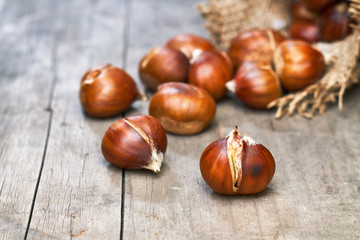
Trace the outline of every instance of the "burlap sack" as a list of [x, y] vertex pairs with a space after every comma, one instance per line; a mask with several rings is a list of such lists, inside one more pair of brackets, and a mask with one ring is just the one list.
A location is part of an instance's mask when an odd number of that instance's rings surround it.
[[[291, 115], [297, 112], [304, 117], [311, 118], [318, 113], [323, 114], [328, 103], [338, 101], [339, 110], [343, 108], [343, 97], [346, 89], [359, 82], [360, 70], [358, 63], [360, 40], [360, 0], [351, 0], [349, 11], [356, 24], [353, 25], [354, 32], [344, 40], [331, 43], [318, 43], [314, 45], [324, 54], [327, 65], [327, 71], [319, 81], [301, 91], [283, 96], [269, 104], [269, 108], [273, 107], [277, 107], [277, 111], [275, 117], [279, 118], [287, 114]], [[230, 42], [239, 32], [256, 27], [261, 28], [270, 28], [279, 30], [286, 34], [286, 30], [291, 20], [290, 10], [292, 2], [291, 0], [208, 0], [208, 3], [200, 3], [196, 6], [205, 19], [205, 25], [209, 32], [214, 43], [222, 50], [227, 50]]]

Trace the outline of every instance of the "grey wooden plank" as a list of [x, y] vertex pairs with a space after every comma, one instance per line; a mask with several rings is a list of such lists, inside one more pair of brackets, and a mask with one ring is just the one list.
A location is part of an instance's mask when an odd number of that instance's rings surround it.
[[[219, 103], [215, 120], [206, 131], [197, 135], [187, 137], [168, 134], [168, 147], [161, 173], [156, 175], [148, 171], [125, 171], [124, 239], [224, 239], [228, 238], [257, 239], [358, 239], [360, 235], [358, 226], [360, 205], [359, 152], [360, 117], [359, 106], [360, 99], [358, 87], [348, 93], [345, 102], [346, 108], [341, 113], [335, 106], [330, 108], [326, 114], [309, 120], [296, 116], [275, 121], [272, 111], [254, 111], [229, 98]], [[225, 136], [237, 124], [240, 130], [249, 134], [256, 140], [269, 148], [275, 157], [277, 168], [273, 181], [265, 191], [253, 196], [223, 196], [213, 193], [202, 179], [199, 169], [199, 160], [202, 152], [208, 144], [217, 139]], [[133, 0], [128, 61], [130, 75], [137, 76], [137, 63], [150, 48], [161, 45], [169, 38], [178, 33], [190, 32], [205, 35], [199, 14], [193, 8], [194, 1], [155, 1]], [[138, 103], [135, 114], [148, 114], [147, 103]]]
[[42, 159], [46, 142], [50, 114], [47, 109], [51, 92], [52, 81], [54, 76], [52, 62], [55, 40], [56, 26], [49, 28], [55, 21], [61, 9], [56, 9], [52, 12], [40, 14], [39, 9], [43, 8], [46, 3], [44, 1], [28, 2], [16, 1], [0, 1], [0, 75], [0, 192], [0, 239], [21, 239], [25, 234]]
[[101, 120], [89, 118], [82, 111], [78, 97], [78, 92], [81, 78], [88, 68], [94, 65], [110, 63], [121, 66], [122, 62], [125, 18], [126, 5], [124, 1], [110, 0], [92, 1], [78, 0], [61, 2], [67, 9], [67, 15], [61, 20], [66, 22], [66, 29], [59, 39], [56, 58], [56, 72], [57, 80], [52, 105], [53, 115], [47, 153], [35, 204], [29, 232], [28, 239], [71, 239], [75, 238], [104, 239], [118, 239], [120, 235], [121, 215], [122, 171], [109, 165], [104, 159], [100, 151], [101, 142], [104, 132], [116, 118]]

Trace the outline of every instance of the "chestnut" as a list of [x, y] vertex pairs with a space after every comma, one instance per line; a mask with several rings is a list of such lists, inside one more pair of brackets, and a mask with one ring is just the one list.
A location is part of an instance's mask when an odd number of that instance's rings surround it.
[[351, 21], [350, 17], [348, 13], [348, 8], [347, 3], [341, 3], [332, 7], [325, 11], [322, 15], [320, 19], [321, 29], [321, 38], [323, 41], [330, 42], [344, 39], [347, 36], [352, 33], [352, 29], [350, 26]]
[[231, 44], [229, 48], [228, 53], [236, 69], [244, 62], [248, 61], [252, 61], [271, 62], [272, 58], [273, 52], [278, 45], [286, 39], [281, 34], [277, 32], [272, 30], [267, 30], [253, 29], [241, 33], [231, 41]]
[[168, 47], [159, 47], [157, 48], [153, 48], [148, 54], [144, 56], [140, 62], [139, 67], [139, 75], [141, 80], [146, 86], [155, 91], [159, 84], [167, 82], [186, 82], [189, 68], [189, 61], [187, 57], [179, 50]]
[[189, 84], [172, 82], [161, 84], [151, 100], [150, 99], [149, 110], [150, 115], [156, 117], [168, 132], [185, 135], [189, 135], [197, 133], [206, 128], [211, 122], [215, 115], [216, 109], [216, 104], [212, 97], [204, 90], [198, 87]]
[[210, 144], [204, 151], [200, 159], [200, 169], [202, 177], [212, 190], [217, 193], [226, 195], [243, 194], [253, 194], [258, 193], [265, 189], [272, 179], [275, 172], [275, 161], [270, 151], [261, 144], [257, 143], [251, 138], [248, 136], [240, 136], [236, 126], [226, 138], [220, 139]]
[[121, 113], [129, 107], [137, 98], [144, 97], [140, 92], [131, 76], [130, 76], [123, 70], [113, 66], [110, 64], [94, 67], [86, 72], [81, 81], [80, 92], [79, 94], [81, 103], [84, 110], [89, 116], [100, 118], [111, 117]]
[[336, 3], [339, 0], [304, 0], [304, 3], [305, 7], [311, 11], [317, 12], [321, 12], [322, 11], [326, 8]]
[[165, 130], [155, 117], [143, 115], [145, 116], [133, 116], [124, 118], [113, 123], [106, 132], [103, 138], [101, 147], [103, 155], [108, 162], [118, 167], [126, 169], [140, 169], [142, 168], [151, 170], [155, 172], [160, 172], [160, 169], [167, 146], [167, 138]]
[[188, 80], [190, 84], [198, 86], [204, 89], [217, 101], [223, 98], [226, 94], [225, 83], [231, 80], [233, 72], [233, 70], [230, 58], [224, 52], [210, 51], [205, 51], [199, 56], [193, 62], [190, 67]]
[[211, 50], [215, 51], [216, 47], [208, 40], [202, 37], [192, 34], [179, 34], [172, 38], [167, 41], [165, 45], [166, 47], [170, 47], [181, 51], [191, 60], [192, 59], [198, 55], [203, 51], [211, 51]]
[[320, 40], [320, 28], [317, 23], [316, 21], [307, 19], [296, 19], [290, 26], [290, 34], [293, 39], [299, 40], [303, 40], [307, 42], [312, 43], [316, 42]]
[[298, 0], [293, 3], [291, 11], [292, 13], [292, 15], [295, 20], [298, 19], [303, 19], [314, 20], [318, 17], [317, 13], [315, 13], [311, 11], [305, 6], [304, 1], [305, 0]]
[[262, 109], [266, 109], [268, 104], [282, 95], [282, 91], [280, 81], [278, 77], [273, 70], [270, 65], [266, 63], [256, 62], [246, 62], [240, 66], [235, 76], [234, 80], [227, 83], [227, 87], [229, 91], [233, 92], [242, 102], [248, 106], [255, 108]]
[[287, 40], [280, 44], [280, 46], [275, 50], [274, 55], [274, 63], [276, 71], [280, 79], [282, 85], [284, 89], [291, 91], [295, 91], [300, 90], [316, 81], [321, 77], [324, 72], [325, 68], [325, 62], [323, 54], [309, 44], [303, 41], [293, 40]]

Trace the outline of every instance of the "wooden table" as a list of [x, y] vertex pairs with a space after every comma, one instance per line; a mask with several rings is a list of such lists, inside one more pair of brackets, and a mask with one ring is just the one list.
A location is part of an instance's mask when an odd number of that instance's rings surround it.
[[[161, 173], [157, 174], [145, 170], [135, 171], [122, 170], [108, 164], [101, 155], [100, 144], [104, 133], [110, 124], [122, 116], [103, 120], [92, 119], [83, 114], [78, 96], [80, 79], [87, 69], [95, 65], [111, 63], [127, 70], [141, 86], [137, 72], [138, 63], [143, 55], [153, 47], [162, 45], [168, 39], [176, 34], [189, 32], [207, 36], [202, 20], [194, 7], [195, 1], [170, 0], [164, 1], [132, 0], [74, 0], [62, 1], [38, 0], [34, 1], [0, 0], [0, 204], [0, 239], [87, 239], [304, 239], [360, 239], [360, 101], [359, 86], [347, 91], [344, 101], [345, 110], [340, 111], [333, 104], [324, 115], [308, 120], [298, 116], [275, 120], [273, 111], [254, 111], [229, 98], [218, 103], [216, 118], [207, 130], [197, 135], [187, 137], [168, 134], [168, 147]], [[213, 193], [203, 180], [199, 170], [199, 157], [209, 143], [226, 135], [235, 125], [269, 148], [276, 159], [277, 169], [272, 182], [264, 192], [250, 196], [223, 196]], [[148, 102], [136, 102], [124, 116], [147, 114]]]

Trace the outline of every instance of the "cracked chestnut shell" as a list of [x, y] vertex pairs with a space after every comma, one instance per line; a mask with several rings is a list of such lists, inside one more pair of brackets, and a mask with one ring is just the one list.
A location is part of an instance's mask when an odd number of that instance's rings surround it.
[[145, 115], [143, 116], [133, 116], [124, 118], [113, 123], [106, 132], [103, 138], [101, 147], [103, 155], [108, 162], [118, 167], [126, 169], [140, 169], [142, 168], [151, 170], [155, 172], [160, 172], [160, 169], [167, 146], [167, 138], [165, 130], [156, 118]]
[[286, 39], [278, 32], [269, 29], [265, 30], [256, 29], [252, 29], [241, 33], [231, 41], [231, 44], [228, 53], [236, 69], [243, 63], [249, 61], [258, 61], [271, 63], [272, 59], [273, 52], [280, 43]]
[[136, 99], [145, 97], [140, 92], [136, 84], [130, 75], [128, 75], [125, 71], [110, 64], [95, 67], [86, 72], [81, 81], [80, 92], [79, 94], [81, 103], [84, 110], [87, 114], [93, 117], [100, 118], [112, 117], [121, 113], [129, 107]]
[[208, 40], [202, 37], [192, 34], [179, 34], [168, 40], [165, 45], [166, 47], [170, 47], [181, 51], [191, 60], [202, 52], [205, 51], [211, 51], [211, 50], [215, 51], [216, 49], [214, 45]]
[[215, 116], [216, 108], [215, 100], [204, 90], [198, 87], [183, 83], [173, 83], [166, 83], [159, 86], [157, 91], [150, 101], [149, 110], [150, 115], [156, 117], [168, 132], [185, 135], [191, 135], [202, 131], [209, 125]]
[[139, 75], [141, 80], [146, 86], [155, 91], [160, 84], [167, 82], [186, 82], [190, 65], [189, 60], [181, 51], [168, 47], [158, 47], [152, 49], [148, 54], [143, 57], [139, 64]]
[[236, 127], [235, 127], [226, 138], [222, 138], [210, 144], [203, 152], [200, 161], [200, 169], [202, 176], [205, 181], [214, 192], [227, 195], [242, 194], [254, 194], [263, 191], [271, 181], [275, 172], [275, 161], [270, 151], [265, 147], [247, 136], [240, 136]]

